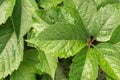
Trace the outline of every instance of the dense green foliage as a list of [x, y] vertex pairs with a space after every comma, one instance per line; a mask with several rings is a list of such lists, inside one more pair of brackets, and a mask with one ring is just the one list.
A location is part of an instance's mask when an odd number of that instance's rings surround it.
[[0, 0], [0, 80], [120, 80], [120, 0]]

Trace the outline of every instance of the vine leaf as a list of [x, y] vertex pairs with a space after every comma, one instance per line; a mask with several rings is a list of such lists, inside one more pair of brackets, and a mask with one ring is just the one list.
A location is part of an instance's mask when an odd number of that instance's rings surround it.
[[87, 47], [83, 48], [73, 59], [73, 62], [70, 68], [70, 74], [69, 72], [70, 80], [96, 80], [98, 71], [98, 65], [96, 60], [95, 62], [95, 57], [91, 55], [94, 53], [94, 50], [89, 48], [89, 49]]
[[11, 27], [9, 28], [7, 28], [0, 30], [0, 80], [1, 78], [5, 78], [5, 77], [9, 75], [7, 74], [11, 74], [14, 70], [18, 69], [18, 67], [23, 58], [23, 39], [21, 39], [18, 43], [17, 37], [15, 33]]
[[6, 22], [8, 18], [9, 17], [13, 14], [12, 13], [15, 3], [15, 0], [0, 0], [0, 25]]
[[109, 42], [114, 44], [120, 42], [120, 35], [117, 34], [120, 34], [120, 30], [119, 32], [120, 28], [120, 24], [114, 31], [111, 37]]
[[14, 26], [15, 31], [18, 38], [19, 40], [21, 38], [31, 29], [32, 25], [32, 15], [34, 14], [34, 10], [39, 8], [37, 6], [37, 5], [34, 0], [16, 0], [16, 4], [13, 12], [12, 19]]
[[[59, 16], [60, 14], [64, 15], [62, 19], [60, 19], [59, 18], [61, 17], [57, 16], [56, 17], [58, 18], [54, 18], [50, 19], [52, 21], [53, 19], [54, 23], [49, 23], [50, 21], [47, 21], [40, 16], [42, 15], [39, 15], [40, 11], [38, 12], [37, 12], [35, 17], [33, 18], [34, 22], [33, 28], [34, 28], [31, 32], [27, 41], [28, 42], [34, 46], [40, 47], [39, 48], [39, 49], [44, 51], [46, 53], [56, 56], [60, 57], [64, 57], [67, 58], [67, 57], [75, 55], [80, 50], [86, 45], [85, 43], [87, 39], [85, 38], [87, 37], [85, 32], [82, 31], [86, 28], [82, 27], [82, 24], [80, 24], [78, 25], [73, 19], [73, 23], [69, 23], [72, 22], [68, 20], [68, 17], [67, 20], [68, 21], [62, 22], [64, 21], [63, 19], [67, 17], [65, 16], [69, 14], [70, 13], [66, 14], [60, 11]], [[50, 10], [52, 11], [47, 12], [49, 16], [49, 13], [52, 13], [52, 15], [56, 14], [51, 12], [57, 10], [58, 9], [51, 10], [53, 9]], [[71, 16], [69, 16], [71, 20], [74, 18], [71, 19]], [[48, 16], [47, 19], [49, 19]], [[80, 23], [82, 23], [81, 21]]]
[[62, 3], [63, 0], [40, 0], [39, 2], [39, 6], [43, 8], [47, 8], [48, 9], [52, 7], [56, 7], [58, 4]]
[[54, 80], [56, 68], [57, 68], [57, 61], [58, 63], [57, 57], [53, 56], [49, 55], [51, 54], [45, 53], [42, 51], [38, 49], [39, 53], [38, 59], [39, 57], [40, 63], [36, 66], [42, 71], [40, 72], [44, 72], [50, 75], [52, 78]]
[[36, 80], [36, 75], [34, 74], [42, 74], [41, 70], [38, 68], [37, 67], [37, 66], [40, 62], [39, 57], [38, 59], [39, 54], [37, 50], [35, 49], [32, 49], [25, 51], [24, 58], [19, 67], [18, 70], [14, 71], [12, 75], [10, 76], [10, 80], [29, 80], [27, 79], [32, 80]]
[[[95, 37], [97, 41], [106, 42], [104, 41], [109, 41], [114, 31], [120, 24], [120, 10], [115, 6], [117, 5], [109, 5], [111, 4], [107, 5], [104, 7], [100, 8], [100, 10], [95, 14], [90, 23], [88, 27], [89, 31], [89, 33]], [[114, 13], [111, 13], [112, 12]]]
[[113, 79], [118, 80], [120, 79], [120, 75], [119, 77], [120, 73], [120, 67], [119, 69], [120, 63], [119, 65], [120, 61], [120, 52], [119, 47], [116, 47], [120, 45], [118, 44], [114, 44], [114, 45], [107, 43], [102, 43], [98, 45], [97, 44], [96, 51], [96, 56], [98, 60], [99, 64], [102, 69], [107, 75], [109, 77]]

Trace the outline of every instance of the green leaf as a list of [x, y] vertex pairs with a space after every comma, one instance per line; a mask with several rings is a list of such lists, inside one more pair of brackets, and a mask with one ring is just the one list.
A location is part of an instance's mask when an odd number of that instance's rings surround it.
[[65, 0], [64, 2], [65, 8], [75, 19], [76, 23], [77, 21], [79, 25], [80, 23], [81, 26], [85, 26], [87, 28], [88, 25], [91, 19], [97, 10], [96, 7], [97, 7], [93, 0]]
[[36, 40], [38, 39], [39, 40], [81, 40], [85, 41], [86, 39], [86, 35], [83, 33], [79, 31], [82, 31], [82, 28], [78, 27], [80, 26], [73, 25], [66, 23], [56, 23], [56, 24], [49, 26], [50, 27], [45, 29], [41, 32], [40, 32], [38, 36], [35, 36]]
[[120, 34], [119, 36], [120, 32], [120, 24], [114, 31], [111, 37], [109, 42], [111, 43], [115, 43], [120, 42]]
[[100, 8], [105, 6], [109, 4], [113, 4], [118, 3], [120, 2], [119, 0], [94, 0], [95, 4], [97, 5], [97, 9], [101, 9]]
[[36, 46], [40, 46], [38, 47], [46, 53], [50, 53], [48, 54], [54, 55], [60, 57], [67, 57], [75, 55], [80, 50], [86, 45], [82, 40], [82, 39], [86, 39], [86, 36], [83, 34], [79, 32], [82, 30], [79, 26], [72, 25], [67, 23], [59, 23], [52, 25], [49, 27], [40, 32], [40, 33], [36, 31], [34, 32], [33, 33], [32, 37], [28, 40], [27, 41], [32, 44]]
[[5, 28], [5, 29], [0, 30], [0, 79], [3, 78], [4, 78], [9, 74], [10, 74], [15, 70], [17, 69], [19, 65], [23, 58], [23, 40], [21, 40], [18, 42], [17, 38], [14, 31], [13, 30], [9, 28]]
[[39, 68], [37, 68], [37, 66], [40, 62], [39, 57], [38, 58], [39, 54], [38, 51], [35, 49], [31, 49], [26, 51], [25, 50], [24, 59], [21, 65], [22, 65], [27, 68], [26, 69], [26, 70], [32, 73], [41, 74], [41, 72]]
[[15, 4], [15, 0], [0, 0], [0, 26], [3, 22], [4, 24], [10, 15], [11, 17], [13, 9]]
[[120, 76], [120, 66], [119, 68], [120, 64], [119, 65], [120, 61], [120, 51], [118, 47], [117, 49], [117, 45], [118, 45], [120, 44], [111, 45], [113, 44], [106, 43], [102, 43], [98, 45], [96, 49], [96, 56], [98, 60], [99, 64], [102, 69], [107, 75], [109, 77], [113, 80], [119, 80], [120, 78], [119, 74]]
[[[36, 11], [36, 15], [40, 16], [38, 17], [40, 18], [49, 24], [53, 24], [57, 22], [60, 22], [65, 21], [62, 11], [63, 9], [64, 8], [54, 7], [49, 9], [44, 9]], [[35, 16], [32, 17], [37, 18]], [[34, 22], [36, 22], [35, 20]]]
[[[75, 10], [75, 6], [70, 7], [67, 2], [70, 2], [68, 3], [72, 4], [72, 2], [66, 1], [64, 1], [65, 7], [57, 8], [51, 8], [49, 11], [48, 9], [37, 12], [33, 19], [34, 23], [35, 22], [33, 26], [34, 29], [33, 30], [29, 35], [29, 39], [27, 41], [33, 45], [31, 46], [37, 46], [46, 53], [54, 55], [59, 57], [63, 57], [67, 58], [67, 57], [75, 55], [80, 50], [85, 46], [85, 43], [82, 41], [87, 41], [86, 31], [82, 21], [79, 15], [79, 14], [76, 9]], [[65, 47], [65, 49], [63, 48], [61, 47]], [[68, 10], [71, 9], [72, 11]], [[76, 14], [73, 13], [77, 12]], [[60, 17], [61, 16], [63, 17]], [[57, 47], [59, 48], [56, 48]]]
[[39, 5], [41, 6], [39, 7], [50, 9], [48, 8], [55, 7], [59, 4], [62, 3], [63, 0], [40, 0]]
[[32, 14], [34, 14], [34, 10], [39, 8], [37, 8], [37, 3], [36, 5], [35, 0], [16, 0], [16, 3], [12, 17], [13, 22], [15, 31], [17, 35], [18, 38], [21, 38], [31, 29], [32, 25]]
[[52, 40], [54, 41], [50, 40], [45, 41], [43, 40], [38, 41], [40, 42], [34, 41], [27, 41], [35, 45], [36, 46], [37, 46], [46, 53], [51, 54], [51, 55], [63, 58], [68, 58], [66, 57], [73, 56], [74, 55], [82, 49], [86, 44], [82, 42], [79, 40]]
[[[73, 0], [65, 0], [64, 2], [64, 6], [67, 12], [71, 14], [70, 15], [74, 18], [74, 24], [79, 26], [82, 30], [80, 30], [80, 31], [82, 35], [86, 35], [86, 30], [81, 18], [77, 9], [76, 8], [75, 4], [74, 4]], [[72, 5], [72, 6], [71, 7], [71, 5]]]
[[25, 69], [27, 68], [23, 66], [20, 66], [18, 70], [13, 73], [10, 78], [10, 80], [36, 80], [36, 77], [34, 73], [31, 73]]
[[100, 8], [100, 10], [96, 13], [91, 21], [90, 25], [88, 27], [89, 31], [90, 29], [89, 33], [95, 37], [97, 41], [106, 41], [110, 40], [110, 38], [115, 29], [120, 25], [120, 10], [119, 10], [114, 6], [116, 5], [107, 5], [107, 6]]
[[37, 67], [37, 66], [40, 62], [38, 58], [39, 53], [38, 53], [36, 49], [31, 49], [26, 51], [25, 50], [24, 59], [22, 63], [21, 63], [17, 71], [16, 71], [11, 75], [10, 80], [36, 80], [36, 78], [35, 73], [40, 74], [41, 74], [40, 68], [39, 70]]
[[94, 50], [89, 48], [89, 49], [86, 47], [80, 51], [73, 59], [73, 62], [70, 69], [70, 75], [69, 73], [70, 77], [70, 80], [96, 80], [98, 71], [98, 65], [96, 60], [94, 58], [96, 57], [93, 56]]
[[39, 57], [40, 63], [36, 66], [41, 69], [41, 71], [46, 73], [50, 75], [51, 75], [52, 79], [54, 80], [55, 73], [57, 66], [57, 61], [58, 63], [57, 57], [51, 56], [50, 54], [46, 53], [45, 53], [42, 51], [38, 49], [39, 53]]

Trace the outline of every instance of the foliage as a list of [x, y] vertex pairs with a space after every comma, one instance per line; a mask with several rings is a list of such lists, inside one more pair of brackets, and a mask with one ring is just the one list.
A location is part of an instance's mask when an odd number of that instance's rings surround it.
[[12, 80], [120, 80], [120, 0], [35, 0], [0, 0], [0, 80], [7, 80], [5, 79]]

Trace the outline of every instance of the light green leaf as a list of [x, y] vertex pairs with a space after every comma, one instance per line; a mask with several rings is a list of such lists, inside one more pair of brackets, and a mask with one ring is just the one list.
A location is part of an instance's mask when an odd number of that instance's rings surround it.
[[16, 0], [16, 4], [14, 10], [12, 18], [14, 26], [14, 28], [18, 38], [22, 38], [31, 28], [32, 24], [32, 14], [34, 14], [34, 10], [39, 8], [37, 8], [37, 3], [36, 5], [35, 0]]
[[82, 28], [78, 27], [80, 26], [73, 25], [66, 23], [57, 23], [53, 25], [48, 26], [50, 27], [48, 28], [47, 28], [40, 32], [38, 36], [35, 36], [34, 40], [36, 37], [36, 39], [41, 40], [81, 40], [86, 41], [86, 36], [83, 32], [82, 34]]
[[93, 36], [95, 36], [96, 40], [99, 41], [106, 41], [110, 40], [110, 38], [115, 29], [120, 25], [120, 10], [119, 10], [114, 6], [116, 5], [107, 5], [107, 6], [100, 8], [100, 10], [96, 13], [91, 21], [91, 22], [88, 27], [89, 31], [89, 33]]
[[40, 74], [41, 74], [40, 68], [39, 70], [37, 67], [37, 66], [40, 62], [38, 58], [39, 53], [38, 53], [36, 49], [31, 49], [26, 51], [25, 50], [24, 59], [22, 63], [21, 63], [17, 71], [16, 71], [11, 75], [10, 80], [36, 80], [36, 78], [35, 73]]
[[115, 47], [117, 46], [117, 44], [113, 45], [108, 43], [102, 43], [98, 45], [96, 49], [96, 56], [98, 60], [99, 64], [102, 69], [108, 76], [109, 78], [110, 76], [112, 80], [119, 80], [120, 79], [120, 75], [119, 77], [120, 73], [120, 66], [119, 68], [120, 64], [119, 65], [120, 61], [120, 52], [119, 48]]
[[57, 56], [62, 58], [66, 58], [70, 56], [73, 56], [74, 55], [82, 49], [86, 44], [82, 42], [79, 40], [45, 40], [47, 41], [42, 40], [38, 41], [40, 42], [34, 41], [30, 40], [32, 41], [27, 41], [35, 45], [36, 46], [37, 46], [46, 53], [50, 54], [54, 56]]
[[5, 29], [0, 30], [0, 79], [3, 78], [4, 78], [9, 74], [10, 74], [15, 70], [17, 69], [19, 65], [23, 58], [23, 40], [21, 40], [18, 42], [17, 38], [14, 31], [13, 30], [9, 28], [5, 28]]
[[55, 76], [55, 80], [68, 80], [69, 76], [68, 76], [70, 68], [69, 70], [69, 68], [71, 64], [71, 58], [66, 58], [68, 59], [59, 59], [59, 62], [57, 67]]
[[36, 80], [36, 78], [35, 74], [30, 72], [26, 70], [26, 67], [22, 66], [20, 66], [18, 70], [13, 73], [10, 78], [10, 80]]
[[10, 15], [11, 17], [13, 9], [15, 4], [15, 0], [0, 0], [0, 26], [3, 22], [4, 24]]
[[109, 4], [119, 3], [120, 1], [118, 0], [94, 0], [95, 4], [97, 5], [97, 9], [101, 9], [100, 8], [105, 6]]
[[48, 8], [55, 7], [59, 4], [62, 3], [63, 0], [40, 0], [39, 5], [41, 6], [39, 7], [50, 9]]
[[115, 43], [120, 42], [120, 34], [119, 36], [120, 32], [120, 24], [114, 31], [111, 37], [109, 42], [111, 43]]
[[[40, 18], [49, 24], [53, 24], [57, 22], [60, 22], [65, 21], [64, 17], [62, 13], [63, 8], [55, 7], [48, 9], [44, 9], [36, 11], [36, 15], [40, 16], [38, 17]], [[34, 17], [36, 18], [35, 15]], [[36, 22], [35, 20], [34, 22]], [[41, 22], [41, 24], [42, 24], [42, 23]]]
[[40, 64], [37, 65], [37, 67], [41, 69], [41, 71], [46, 73], [50, 75], [51, 75], [52, 79], [54, 80], [55, 73], [57, 66], [57, 61], [58, 63], [57, 57], [51, 56], [50, 54], [46, 53], [45, 53], [42, 51], [38, 49], [39, 53], [39, 56]]
[[94, 50], [93, 49], [89, 49], [86, 47], [80, 51], [73, 59], [73, 62], [70, 69], [70, 75], [69, 73], [70, 77], [70, 80], [96, 80], [98, 71], [98, 65], [96, 60], [94, 58], [96, 57], [93, 57], [93, 54]]
[[83, 33], [82, 35], [82, 31], [80, 34], [80, 32], [82, 29], [78, 26], [73, 25], [66, 23], [59, 23], [52, 25], [49, 27], [40, 32], [40, 33], [36, 31], [32, 33], [34, 34], [29, 38], [31, 39], [27, 40], [28, 42], [36, 46], [40, 46], [38, 47], [46, 53], [50, 53], [48, 54], [54, 55], [60, 57], [67, 57], [75, 55], [80, 50], [86, 45], [82, 40], [82, 39], [86, 40], [86, 37]]

